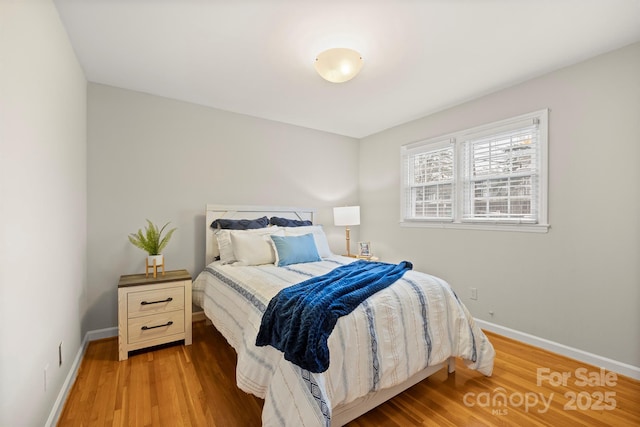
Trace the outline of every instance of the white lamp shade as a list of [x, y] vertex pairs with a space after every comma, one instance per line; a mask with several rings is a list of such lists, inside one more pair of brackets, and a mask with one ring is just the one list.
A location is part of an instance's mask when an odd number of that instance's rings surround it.
[[349, 80], [356, 76], [362, 68], [363, 62], [361, 55], [357, 52], [351, 49], [343, 48], [332, 48], [324, 51], [317, 56], [315, 63], [316, 71], [327, 81], [335, 83], [341, 83]]
[[334, 207], [334, 224], [337, 226], [343, 226], [360, 225], [360, 206], [348, 206], [346, 207]]

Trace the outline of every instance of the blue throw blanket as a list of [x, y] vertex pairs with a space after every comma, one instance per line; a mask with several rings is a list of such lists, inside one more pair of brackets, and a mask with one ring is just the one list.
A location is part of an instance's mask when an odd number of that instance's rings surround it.
[[406, 260], [397, 265], [385, 263], [360, 260], [337, 268], [327, 274], [310, 279], [282, 290], [272, 299], [263, 315], [260, 329], [256, 341], [257, 346], [271, 345], [284, 353], [285, 359], [311, 372], [319, 373], [329, 369], [329, 352], [327, 341], [339, 317], [348, 314], [367, 298], [401, 278], [406, 271], [412, 269], [412, 264]]

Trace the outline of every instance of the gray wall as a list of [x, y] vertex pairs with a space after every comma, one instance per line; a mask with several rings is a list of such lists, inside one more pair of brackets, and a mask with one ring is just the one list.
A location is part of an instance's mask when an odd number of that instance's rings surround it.
[[[86, 81], [54, 6], [50, 1], [1, 1], [0, 9], [0, 133], [0, 426], [43, 426], [81, 345], [80, 327], [86, 287]], [[58, 345], [63, 342], [63, 364], [58, 367]], [[47, 365], [47, 386], [45, 391], [44, 369]]]
[[171, 226], [178, 228], [165, 251], [167, 269], [185, 268], [194, 276], [204, 268], [204, 212], [206, 203], [315, 207], [318, 211], [318, 222], [324, 224], [334, 251], [341, 251], [344, 240], [344, 231], [333, 226], [332, 207], [357, 202], [359, 141], [355, 139], [232, 113], [103, 85], [89, 84], [88, 101], [88, 311], [82, 325], [83, 332], [117, 325], [117, 283], [120, 275], [144, 272], [145, 253], [128, 242], [127, 235], [144, 226], [146, 217], [159, 225], [171, 220]]
[[[640, 193], [640, 43], [546, 75], [519, 85], [368, 137], [361, 142], [360, 161], [360, 202], [363, 215], [362, 236], [371, 241], [375, 252], [386, 260], [412, 259], [417, 268], [440, 276], [449, 281], [475, 317], [635, 366], [640, 366]], [[551, 228], [548, 234], [407, 228], [400, 228], [400, 145], [532, 111], [550, 107], [549, 131], [550, 163], [549, 215]], [[478, 288], [478, 301], [469, 300], [469, 287]]]

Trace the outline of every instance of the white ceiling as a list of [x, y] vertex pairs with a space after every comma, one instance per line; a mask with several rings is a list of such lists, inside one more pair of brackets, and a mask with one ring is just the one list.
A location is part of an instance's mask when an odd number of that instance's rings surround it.
[[[301, 126], [360, 138], [640, 40], [640, 0], [272, 0], [54, 0], [88, 80]], [[336, 85], [322, 80], [312, 67], [316, 54], [330, 47], [349, 47], [361, 52], [365, 63], [360, 75], [348, 82]]]

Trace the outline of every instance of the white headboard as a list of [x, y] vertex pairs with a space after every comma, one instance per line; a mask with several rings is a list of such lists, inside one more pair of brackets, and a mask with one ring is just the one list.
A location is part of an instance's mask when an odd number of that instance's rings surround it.
[[253, 219], [265, 216], [269, 217], [276, 216], [290, 219], [307, 220], [314, 222], [314, 218], [316, 210], [312, 208], [284, 207], [268, 206], [225, 205], [224, 205], [206, 204], [205, 234], [206, 238], [205, 262], [205, 266], [212, 262], [219, 254], [215, 232], [210, 226], [213, 221], [220, 218], [233, 219]]

